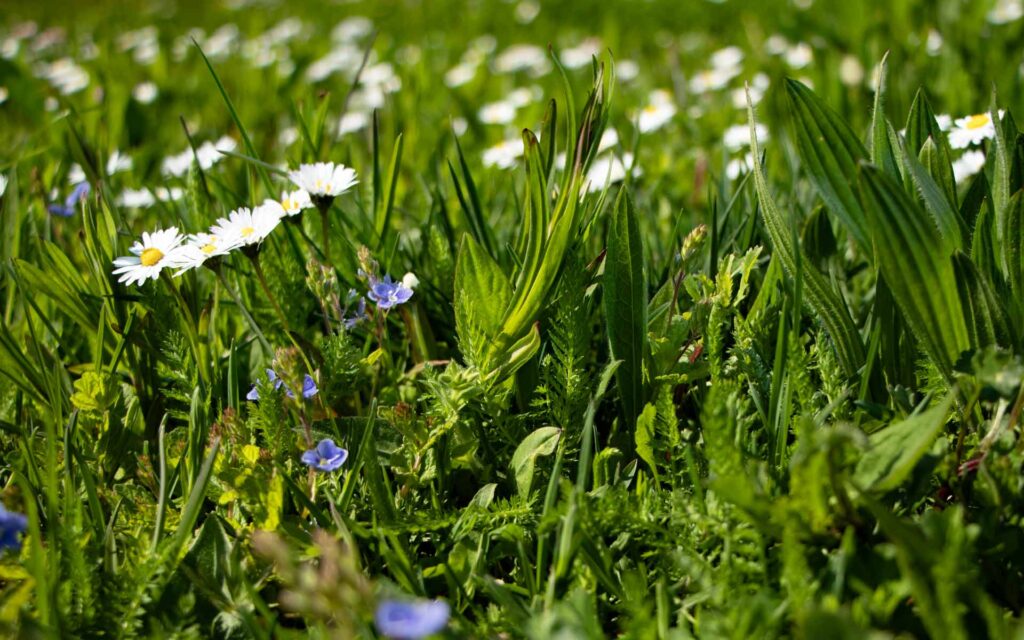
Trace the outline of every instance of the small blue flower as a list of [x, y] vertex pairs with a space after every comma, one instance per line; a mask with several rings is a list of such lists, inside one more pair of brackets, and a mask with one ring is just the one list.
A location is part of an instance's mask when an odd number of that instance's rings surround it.
[[19, 550], [22, 545], [18, 535], [25, 531], [28, 523], [25, 515], [8, 511], [0, 504], [0, 552], [9, 548], [15, 551]]
[[304, 452], [301, 457], [302, 462], [309, 466], [322, 471], [333, 471], [337, 469], [347, 460], [348, 454], [347, 450], [337, 447], [332, 439], [324, 439], [319, 442], [315, 448]]
[[[304, 378], [302, 393], [303, 398], [308, 399], [314, 396], [318, 393], [318, 388], [313, 379], [308, 373]], [[272, 384], [274, 389], [278, 389], [282, 387], [283, 381], [279, 378], [274, 370], [268, 368], [266, 371], [268, 380]], [[252, 389], [248, 393], [246, 397], [250, 401], [259, 401], [258, 385], [253, 385]], [[285, 386], [285, 393], [288, 398], [295, 398], [294, 392]]]
[[384, 279], [376, 281], [371, 280], [371, 285], [367, 296], [377, 304], [378, 308], [385, 309], [389, 309], [397, 305], [407, 302], [413, 296], [413, 290], [407, 287], [400, 281], [396, 282], [391, 279], [390, 275], [386, 275]]
[[360, 321], [366, 317], [366, 298], [362, 297], [358, 297], [358, 302], [356, 306], [356, 310], [354, 315], [350, 317], [343, 317], [342, 321], [345, 328], [350, 329], [354, 328]]
[[443, 601], [420, 600], [411, 602], [385, 600], [378, 605], [375, 615], [376, 626], [383, 635], [398, 640], [414, 640], [440, 632], [447, 625], [450, 613], [448, 604]]
[[47, 208], [50, 213], [64, 217], [70, 217], [74, 215], [77, 204], [86, 198], [90, 192], [91, 188], [88, 182], [83, 182], [76, 185], [65, 200], [63, 206], [56, 204], [50, 204]]

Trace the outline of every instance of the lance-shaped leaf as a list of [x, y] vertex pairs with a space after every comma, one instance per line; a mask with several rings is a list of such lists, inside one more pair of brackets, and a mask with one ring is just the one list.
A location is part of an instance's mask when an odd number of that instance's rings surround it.
[[493, 341], [500, 331], [502, 321], [512, 295], [509, 280], [488, 253], [471, 235], [465, 234], [457, 257], [454, 292], [454, 303], [456, 330], [461, 348], [468, 361], [480, 364]]
[[555, 451], [562, 431], [555, 427], [549, 426], [540, 428], [529, 434], [519, 445], [514, 452], [511, 462], [519, 495], [525, 497], [529, 495], [532, 485], [536, 461], [538, 457], [552, 455]]
[[[956, 210], [920, 160], [910, 153], [906, 152], [902, 154], [904, 165], [914, 184], [943, 241], [948, 253], [963, 248], [969, 233], [965, 224]], [[921, 156], [924, 162], [931, 162], [938, 149], [932, 139], [928, 139], [922, 147]]]
[[623, 361], [616, 374], [624, 414], [631, 425], [645, 403], [644, 364], [647, 348], [648, 305], [645, 274], [643, 268], [643, 246], [633, 202], [627, 191], [620, 192], [609, 230], [604, 278], [604, 302], [607, 332], [612, 358]]
[[1008, 281], [1015, 299], [1019, 300], [1024, 299], [1024, 261], [1022, 261], [1022, 250], [1024, 250], [1024, 191], [1017, 191], [1009, 200], [1003, 217], [1004, 222], [1003, 254], [1002, 259], [1005, 266]]
[[[799, 256], [802, 281], [802, 295], [814, 312], [820, 317], [836, 348], [837, 355], [845, 373], [850, 376], [855, 375], [865, 361], [864, 345], [845, 302], [825, 277], [806, 256]], [[797, 252], [802, 250], [793, 241], [793, 233], [790, 225], [776, 205], [770, 194], [760, 159], [760, 153], [754, 127], [755, 123], [753, 109], [748, 96], [748, 116], [754, 162], [753, 173], [757, 195], [764, 222], [773, 246], [774, 252], [780, 259], [787, 273], [792, 277], [797, 271]]]
[[865, 215], [853, 189], [856, 179], [858, 163], [868, 157], [864, 146], [847, 124], [804, 85], [788, 78], [786, 86], [793, 109], [795, 134], [801, 162], [829, 211], [837, 216], [861, 248], [866, 250], [871, 246]]
[[955, 280], [951, 258], [946, 252], [934, 223], [893, 179], [872, 165], [864, 164], [861, 169], [860, 188], [871, 225], [877, 263], [910, 327], [938, 368], [947, 376], [951, 376], [953, 364], [962, 352], [971, 346], [964, 315]]
[[954, 272], [972, 344], [982, 347], [995, 344], [1007, 347], [1015, 346], [1017, 342], [1015, 326], [1011, 323], [1002, 299], [996, 296], [992, 286], [968, 257], [957, 251], [953, 256]]
[[[958, 206], [955, 182], [952, 170], [951, 153], [945, 133], [941, 130], [923, 90], [918, 90], [911, 107], [905, 129], [906, 152], [919, 156], [923, 165], [945, 194], [954, 208]], [[926, 156], [923, 149], [929, 138], [934, 146]]]
[[896, 157], [896, 148], [892, 141], [896, 136], [890, 137], [890, 128], [884, 113], [885, 101], [887, 93], [887, 52], [883, 57], [878, 68], [876, 87], [872, 114], [870, 148], [870, 156], [873, 163], [881, 168], [892, 177], [897, 178], [901, 176]]
[[896, 488], [906, 480], [915, 466], [928, 451], [944, 426], [955, 396], [951, 393], [942, 403], [928, 410], [892, 424], [872, 434], [869, 438], [871, 447], [857, 465], [853, 478], [858, 486], [872, 491], [885, 492]]

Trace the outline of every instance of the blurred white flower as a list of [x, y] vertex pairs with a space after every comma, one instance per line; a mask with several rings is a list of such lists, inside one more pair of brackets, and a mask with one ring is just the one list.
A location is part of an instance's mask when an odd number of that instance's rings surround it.
[[139, 84], [134, 87], [132, 91], [132, 97], [138, 102], [142, 104], [149, 104], [153, 102], [158, 95], [158, 88], [155, 83], [148, 81]]
[[370, 125], [370, 115], [364, 111], [351, 111], [346, 113], [339, 119], [338, 126], [338, 134], [343, 135], [364, 129]]
[[0, 197], [2, 197], [6, 190], [8, 182], [8, 178], [4, 175], [0, 173]]
[[616, 64], [615, 69], [617, 79], [623, 82], [628, 82], [634, 80], [639, 74], [639, 65], [634, 60], [625, 59], [620, 61]]
[[496, 167], [502, 169], [507, 169], [515, 166], [517, 159], [523, 155], [524, 151], [524, 144], [521, 137], [515, 137], [501, 142], [483, 151], [482, 160], [485, 167]]
[[568, 48], [562, 51], [560, 58], [562, 65], [568, 69], [574, 69], [583, 67], [591, 63], [593, 57], [600, 55], [601, 49], [601, 41], [595, 38], [589, 38], [584, 40], [574, 47]]
[[[749, 125], [744, 124], [730, 126], [723, 135], [723, 143], [726, 149], [732, 151], [736, 151], [750, 145], [750, 132]], [[767, 128], [761, 123], [755, 124], [755, 130], [758, 142], [762, 143], [768, 140], [769, 134]]]
[[669, 122], [675, 115], [677, 110], [670, 93], [664, 90], [656, 90], [650, 94], [649, 103], [635, 115], [638, 130], [642, 133], [650, 132], [659, 129]]
[[935, 28], [929, 29], [926, 40], [926, 48], [928, 55], [935, 56], [939, 54], [943, 45], [943, 37]]
[[729, 46], [718, 50], [711, 54], [710, 59], [711, 66], [716, 69], [733, 69], [741, 64], [744, 58], [743, 50], [736, 46]]
[[125, 189], [119, 195], [116, 201], [119, 206], [126, 208], [146, 208], [153, 205], [156, 201], [154, 196], [148, 189]]
[[860, 86], [864, 79], [865, 72], [862, 64], [856, 56], [847, 54], [843, 57], [840, 63], [839, 70], [839, 76], [840, 80], [844, 85], [853, 87]]
[[704, 70], [691, 77], [688, 85], [691, 92], [695, 94], [702, 94], [712, 91], [721, 89], [727, 86], [731, 80], [737, 76], [740, 72], [739, 68], [733, 67], [731, 68], [715, 68]]
[[788, 40], [780, 34], [772, 34], [765, 42], [765, 52], [771, 55], [782, 55], [786, 53], [790, 46]]
[[796, 69], [801, 69], [810, 64], [813, 60], [813, 51], [810, 45], [801, 41], [788, 49], [785, 53], [784, 59], [789, 67]]
[[63, 95], [72, 95], [84, 89], [89, 85], [90, 77], [86, 71], [69, 58], [62, 58], [50, 64], [43, 63], [36, 68], [38, 76], [47, 80]]
[[750, 81], [748, 87], [740, 87], [733, 90], [731, 96], [733, 106], [738, 109], [746, 109], [747, 105], [747, 88], [749, 88], [750, 98], [753, 105], [756, 106], [762, 99], [769, 86], [770, 81], [767, 75], [763, 73], [757, 73]]
[[730, 180], [735, 180], [743, 174], [749, 172], [753, 167], [754, 160], [752, 152], [747, 152], [742, 156], [734, 158], [727, 163], [725, 169], [726, 177]]
[[445, 85], [451, 88], [455, 88], [466, 84], [474, 79], [478, 69], [478, 64], [471, 62], [461, 62], [448, 70], [444, 77]]
[[996, 4], [987, 14], [987, 20], [992, 24], [1001, 25], [1018, 20], [1024, 16], [1024, 2], [1021, 0], [997, 0]]
[[516, 106], [507, 100], [497, 102], [489, 103], [482, 106], [478, 112], [477, 116], [480, 121], [485, 124], [509, 124], [514, 120], [516, 112]]
[[612, 184], [622, 181], [632, 167], [632, 176], [640, 176], [640, 167], [633, 167], [634, 161], [634, 155], [627, 152], [620, 158], [612, 154], [601, 156], [593, 161], [586, 175], [586, 188], [589, 193], [601, 192]]
[[403, 277], [401, 282], [403, 286], [409, 289], [413, 289], [417, 288], [420, 282], [418, 278], [415, 274], [411, 272], [407, 272]]
[[[108, 158], [105, 169], [108, 176], [124, 171], [131, 170], [133, 166], [133, 162], [130, 156], [122, 155], [119, 150], [114, 150]], [[85, 182], [87, 178], [82, 167], [77, 164], [73, 164], [70, 168], [68, 174], [68, 184], [75, 185]]]
[[500, 73], [510, 73], [525, 71], [537, 76], [547, 73], [551, 67], [545, 50], [539, 46], [528, 44], [516, 44], [505, 49], [494, 59], [494, 69]]
[[969, 150], [952, 163], [954, 178], [957, 183], [961, 182], [982, 170], [984, 167], [986, 160], [985, 154], [979, 150]]
[[0, 86], [0, 104], [6, 102], [9, 96], [9, 91], [6, 86]]
[[534, 0], [522, 0], [516, 5], [515, 12], [515, 19], [521, 24], [529, 24], [536, 18], [540, 11], [541, 7], [539, 3]]
[[360, 16], [355, 16], [346, 19], [338, 23], [333, 29], [331, 35], [332, 40], [337, 42], [350, 43], [366, 36], [372, 32], [373, 28], [373, 22], [368, 18]]

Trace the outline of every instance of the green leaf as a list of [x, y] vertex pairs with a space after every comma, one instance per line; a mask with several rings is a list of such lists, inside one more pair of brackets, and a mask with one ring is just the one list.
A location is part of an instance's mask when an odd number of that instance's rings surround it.
[[845, 302], [824, 276], [801, 251], [799, 246], [795, 245], [791, 227], [775, 203], [769, 191], [760, 158], [760, 152], [754, 129], [755, 120], [752, 106], [748, 100], [748, 117], [751, 133], [751, 147], [755, 161], [753, 171], [755, 188], [765, 225], [774, 248], [774, 255], [779, 256], [785, 270], [792, 277], [798, 271], [798, 251], [800, 251], [799, 262], [802, 281], [802, 295], [814, 312], [820, 317], [835, 345], [840, 364], [847, 375], [852, 377], [863, 366], [865, 359], [864, 345]]
[[997, 297], [991, 285], [969, 258], [957, 251], [953, 256], [954, 272], [972, 343], [980, 347], [996, 344], [1008, 347], [1016, 344], [1015, 326], [1009, 320], [1009, 315], [1001, 298]]
[[870, 156], [873, 163], [881, 168], [892, 177], [897, 178], [901, 176], [896, 159], [884, 110], [887, 87], [887, 52], [879, 63], [871, 124]]
[[938, 152], [933, 140], [928, 139], [922, 147], [920, 160], [910, 153], [903, 153], [904, 164], [928, 212], [931, 216], [941, 236], [948, 253], [963, 248], [969, 233], [965, 224], [957, 211], [930, 174], [924, 163], [932, 162]]
[[510, 282], [498, 265], [475, 239], [467, 233], [463, 239], [457, 258], [454, 291], [454, 305], [457, 335], [463, 353], [470, 361], [481, 363], [491, 342], [498, 334], [505, 313], [512, 295]]
[[937, 366], [949, 378], [952, 374], [952, 366], [962, 352], [971, 346], [950, 258], [943, 247], [938, 231], [929, 218], [893, 179], [872, 165], [864, 164], [862, 168], [860, 186], [869, 217], [878, 265], [909, 325]]
[[636, 419], [645, 401], [644, 365], [647, 351], [648, 306], [645, 275], [643, 267], [643, 246], [633, 202], [626, 190], [621, 190], [609, 230], [604, 280], [604, 302], [607, 332], [612, 357], [623, 362], [617, 373], [617, 381], [624, 413], [628, 423]]
[[1024, 299], [1024, 261], [1022, 261], [1022, 249], [1024, 249], [1024, 191], [1017, 191], [1010, 199], [1006, 207], [1003, 217], [1003, 253], [1002, 260], [1005, 266], [1008, 281], [1015, 299], [1019, 300]]
[[658, 482], [658, 474], [652, 442], [655, 436], [656, 431], [657, 409], [654, 404], [648, 403], [637, 419], [635, 437], [636, 450], [639, 457], [650, 467], [656, 482]]
[[858, 162], [867, 158], [867, 152], [860, 141], [843, 119], [826, 105], [806, 86], [789, 78], [786, 83], [787, 91], [793, 110], [795, 134], [801, 162], [829, 211], [837, 216], [860, 247], [866, 250], [870, 247], [870, 239], [865, 214], [853, 191], [856, 180]]
[[891, 424], [869, 436], [870, 449], [860, 460], [852, 477], [858, 486], [871, 491], [884, 492], [894, 489], [905, 481], [921, 458], [927, 453], [944, 426], [955, 396], [951, 393], [942, 403], [929, 410]]
[[530, 492], [534, 474], [535, 464], [538, 457], [552, 455], [555, 451], [562, 431], [556, 427], [549, 426], [539, 428], [527, 436], [516, 449], [511, 460], [511, 467], [514, 473], [518, 492], [522, 497], [527, 497]]

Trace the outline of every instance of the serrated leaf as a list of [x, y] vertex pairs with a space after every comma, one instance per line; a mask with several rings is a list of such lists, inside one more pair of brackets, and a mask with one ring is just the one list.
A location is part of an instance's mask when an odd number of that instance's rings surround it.
[[527, 436], [516, 449], [511, 460], [511, 465], [519, 494], [525, 498], [530, 494], [537, 457], [552, 455], [555, 451], [562, 431], [556, 427], [547, 426], [539, 428]]
[[499, 333], [502, 321], [512, 295], [511, 286], [508, 279], [497, 264], [477, 241], [471, 235], [464, 235], [457, 259], [454, 290], [454, 306], [457, 335], [465, 357], [480, 364], [490, 344]]
[[930, 215], [949, 253], [955, 250], [962, 249], [969, 234], [966, 227], [957, 211], [927, 170], [924, 163], [933, 161], [938, 152], [934, 141], [929, 138], [922, 147], [920, 160], [909, 153], [903, 153], [904, 165], [914, 184], [926, 210]]
[[942, 403], [924, 412], [894, 423], [869, 436], [870, 448], [859, 461], [853, 477], [857, 485], [870, 491], [885, 492], [896, 488], [906, 480], [915, 466], [928, 451], [944, 426], [955, 396], [951, 393]]

